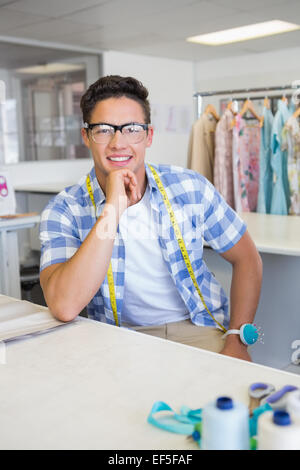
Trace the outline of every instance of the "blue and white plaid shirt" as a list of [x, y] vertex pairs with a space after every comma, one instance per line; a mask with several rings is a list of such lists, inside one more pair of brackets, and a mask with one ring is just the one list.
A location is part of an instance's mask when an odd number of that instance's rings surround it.
[[[201, 175], [191, 170], [168, 165], [153, 165], [161, 180], [170, 201], [183, 237], [197, 281], [207, 306], [218, 322], [229, 328], [228, 298], [221, 286], [207, 267], [203, 259], [203, 239], [215, 250], [220, 253], [227, 251], [237, 243], [246, 230], [245, 224], [235, 212], [231, 209], [209, 181]], [[86, 186], [86, 176], [82, 177], [78, 183], [65, 189], [49, 202], [42, 214], [40, 227], [41, 255], [40, 271], [53, 264], [64, 262], [72, 257], [84, 240], [102, 212], [105, 202], [105, 196], [97, 180], [94, 166], [89, 173], [96, 206], [96, 213]], [[181, 253], [165, 204], [149, 167], [145, 165], [149, 188], [152, 214], [158, 230], [158, 240], [169, 272], [190, 314], [190, 319], [194, 324], [204, 326], [217, 326], [207, 312], [194, 286]], [[121, 324], [121, 316], [124, 291], [125, 269], [125, 247], [119, 229], [115, 239], [111, 260], [114, 279], [119, 324]], [[115, 324], [110, 299], [107, 276], [97, 293], [87, 306], [88, 318]]]

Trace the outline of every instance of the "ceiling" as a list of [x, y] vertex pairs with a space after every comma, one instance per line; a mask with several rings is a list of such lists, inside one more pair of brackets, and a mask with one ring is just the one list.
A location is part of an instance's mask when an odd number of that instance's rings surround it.
[[[0, 0], [0, 35], [29, 40], [67, 44], [75, 49], [78, 46], [101, 51], [110, 50], [190, 61], [202, 61], [264, 52], [296, 47], [300, 44], [300, 31], [218, 47], [191, 44], [185, 41], [186, 37], [273, 19], [283, 20], [300, 24], [300, 0], [50, 0]], [[7, 43], [0, 43], [0, 68], [10, 68], [28, 65], [71, 57], [73, 52], [48, 48], [42, 50], [24, 45], [22, 47]]]

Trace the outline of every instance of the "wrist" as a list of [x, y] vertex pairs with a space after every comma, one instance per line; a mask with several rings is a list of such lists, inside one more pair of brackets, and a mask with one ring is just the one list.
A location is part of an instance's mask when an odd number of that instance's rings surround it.
[[259, 338], [260, 333], [255, 324], [248, 323], [244, 323], [239, 329], [231, 328], [228, 329], [224, 335], [224, 338], [229, 338], [230, 336], [235, 337], [243, 344], [247, 346], [254, 345]]
[[244, 344], [241, 340], [239, 335], [235, 334], [233, 334], [225, 337], [225, 345], [236, 346], [240, 347], [243, 349], [247, 350], [247, 348], [248, 346]]
[[113, 197], [107, 198], [105, 203], [105, 207], [111, 215], [112, 216], [113, 216], [113, 214], [118, 222], [123, 213], [127, 208], [127, 197], [121, 196], [118, 197]]

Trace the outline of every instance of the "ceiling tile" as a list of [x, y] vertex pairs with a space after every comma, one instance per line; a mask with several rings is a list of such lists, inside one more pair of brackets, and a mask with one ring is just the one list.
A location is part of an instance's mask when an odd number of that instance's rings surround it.
[[250, 15], [243, 13], [233, 13], [228, 11], [219, 16], [219, 13], [211, 14], [208, 13], [200, 15], [200, 10], [193, 8], [188, 8], [178, 12], [174, 12], [171, 22], [169, 17], [167, 14], [161, 15], [157, 18], [153, 17], [154, 16], [144, 18], [140, 23], [139, 26], [146, 30], [154, 30], [163, 34], [170, 39], [185, 39], [190, 36], [197, 35], [220, 30], [221, 29], [248, 24]]
[[9, 32], [9, 33], [15, 28], [24, 26], [34, 24], [41, 21], [45, 21], [47, 18], [43, 16], [39, 16], [32, 14], [22, 13], [18, 12], [14, 12], [4, 7], [0, 7], [0, 28], [1, 34]]
[[262, 7], [270, 9], [269, 10], [271, 17], [273, 8], [278, 6], [281, 10], [285, 9], [288, 3], [295, 1], [296, 0], [264, 0], [263, 2], [260, 0], [243, 1], [239, 0], [211, 0], [215, 5], [222, 6], [227, 6], [238, 9], [241, 11], [247, 11], [260, 10]]
[[11, 35], [19, 37], [24, 37], [39, 40], [49, 41], [53, 40], [53, 41], [57, 42], [58, 38], [63, 42], [64, 37], [68, 35], [68, 34], [85, 32], [94, 27], [82, 24], [78, 24], [58, 19], [53, 19], [41, 22], [28, 26], [23, 27], [19, 27], [11, 31]]
[[291, 1], [287, 0], [284, 7], [281, 5], [274, 5], [270, 11], [264, 3], [259, 10], [259, 16], [262, 18], [261, 21], [264, 21], [268, 19], [276, 19], [290, 22], [300, 24], [300, 2], [299, 0], [295, 3], [293, 0]]
[[62, 42], [66, 44], [81, 46], [87, 46], [93, 43], [97, 43], [101, 40], [103, 36], [102, 31], [102, 27], [95, 28], [93, 25], [93, 29], [88, 31], [80, 31], [82, 32], [77, 31], [70, 34], [62, 33], [57, 35], [57, 41]]
[[192, 8], [195, 14], [190, 16], [198, 15], [199, 22], [206, 18], [215, 14], [221, 15], [227, 11], [222, 7], [216, 8], [210, 4], [207, 0], [175, 0], [169, 1], [151, 0], [151, 2], [139, 0], [112, 0], [104, 4], [96, 7], [89, 8], [82, 12], [73, 14], [68, 16], [68, 20], [79, 22], [98, 25], [117, 25], [126, 23], [129, 31], [137, 27], [137, 22], [146, 20], [150, 18], [155, 19], [151, 27], [155, 27], [155, 22], [162, 17], [167, 18], [168, 22], [172, 21]]
[[153, 33], [146, 33], [141, 34], [133, 34], [129, 35], [121, 41], [117, 39], [103, 40], [97, 43], [101, 46], [108, 48], [116, 50], [116, 46], [118, 50], [130, 50], [133, 48], [152, 46], [159, 44], [164, 43], [164, 38], [157, 34]]
[[16, 1], [14, 0], [0, 0], [0, 7], [3, 6], [9, 5], [10, 4]]
[[211, 49], [204, 46], [200, 47], [194, 47], [195, 45], [177, 41], [177, 42], [171, 41], [173, 42], [163, 42], [146, 46], [139, 46], [138, 44], [134, 46], [126, 48], [127, 52], [135, 54], [150, 55], [158, 57], [169, 58], [180, 60], [191, 61], [195, 62], [200, 61], [221, 58], [228, 56], [237, 56], [243, 53], [239, 50], [227, 52], [219, 50], [213, 52], [213, 56]]
[[49, 1], [33, 0], [17, 0], [12, 3], [9, 8], [15, 11], [31, 13], [34, 13], [47, 16], [56, 18], [61, 17], [65, 15], [71, 14], [77, 11], [85, 10], [90, 7], [99, 5], [106, 2], [108, 0], [53, 0]]
[[258, 53], [264, 52], [282, 49], [285, 48], [294, 48], [299, 47], [300, 41], [300, 31], [295, 31], [293, 32], [285, 33], [258, 39], [251, 41], [244, 42], [244, 48], [249, 51], [256, 52], [260, 52]]

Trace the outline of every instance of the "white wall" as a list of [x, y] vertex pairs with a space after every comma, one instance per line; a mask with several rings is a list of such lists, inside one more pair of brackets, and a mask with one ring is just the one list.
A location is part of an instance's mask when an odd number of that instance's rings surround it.
[[24, 162], [14, 165], [5, 165], [9, 170], [13, 184], [16, 189], [27, 186], [30, 187], [30, 185], [44, 187], [47, 193], [47, 185], [53, 185], [54, 183], [65, 184], [65, 185], [74, 184], [79, 180], [81, 176], [89, 172], [94, 162], [90, 159], [62, 160], [36, 161], [37, 162]]
[[149, 92], [149, 98], [151, 107], [157, 111], [162, 117], [166, 121], [170, 110], [169, 106], [175, 106], [173, 110], [178, 116], [184, 118], [182, 115], [186, 110], [188, 114], [188, 122], [187, 131], [170, 132], [165, 129], [166, 122], [157, 128], [154, 137], [152, 147], [147, 152], [146, 161], [157, 163], [162, 163], [186, 166], [187, 158], [187, 150], [190, 127], [191, 127], [194, 114], [192, 97], [194, 92], [194, 77], [193, 64], [188, 61], [181, 61], [110, 51], [103, 54], [103, 75], [115, 74], [123, 76], [132, 76], [138, 79], [145, 85]]

